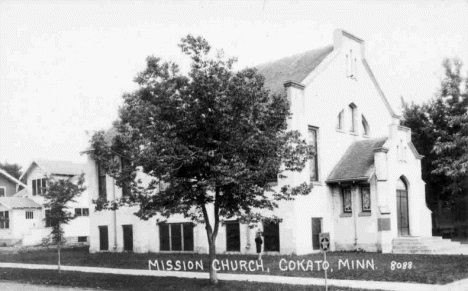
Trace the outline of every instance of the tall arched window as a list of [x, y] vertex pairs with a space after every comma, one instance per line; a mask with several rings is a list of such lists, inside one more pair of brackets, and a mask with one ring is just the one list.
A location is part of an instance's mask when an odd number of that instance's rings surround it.
[[343, 130], [344, 126], [344, 110], [342, 110], [338, 115], [337, 119], [337, 123], [336, 128], [340, 130]]
[[409, 223], [409, 217], [408, 204], [409, 206], [407, 185], [401, 176], [397, 181], [396, 185], [397, 207], [397, 218], [398, 236], [410, 236]]
[[367, 121], [365, 117], [362, 114], [362, 123], [363, 131], [363, 135], [368, 136], [369, 136], [369, 126]]
[[350, 124], [350, 132], [357, 132], [356, 123], [356, 114], [357, 108], [355, 104], [353, 103], [352, 102], [349, 106], [350, 114], [350, 119], [351, 117]]

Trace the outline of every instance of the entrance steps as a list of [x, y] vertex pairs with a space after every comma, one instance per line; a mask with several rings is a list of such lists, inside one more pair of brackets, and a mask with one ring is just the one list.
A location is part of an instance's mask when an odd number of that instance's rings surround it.
[[438, 254], [455, 251], [460, 248], [460, 242], [453, 242], [448, 239], [444, 239], [441, 237], [401, 237], [393, 239], [392, 243], [393, 249], [393, 253], [404, 254]]

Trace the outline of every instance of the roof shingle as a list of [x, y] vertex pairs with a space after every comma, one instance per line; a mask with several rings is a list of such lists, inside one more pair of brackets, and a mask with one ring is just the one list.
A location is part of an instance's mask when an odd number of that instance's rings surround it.
[[382, 147], [387, 140], [387, 137], [374, 139], [357, 141], [351, 144], [343, 156], [328, 176], [327, 182], [347, 181], [368, 179], [372, 175], [374, 167], [374, 149]]

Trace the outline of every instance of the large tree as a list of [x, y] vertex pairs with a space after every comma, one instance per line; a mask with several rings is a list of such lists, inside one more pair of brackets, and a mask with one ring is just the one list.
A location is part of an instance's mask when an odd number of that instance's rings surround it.
[[412, 139], [419, 152], [425, 156], [422, 162], [422, 176], [426, 183], [426, 189], [429, 202], [434, 205], [437, 201], [441, 201], [448, 205], [452, 204], [467, 195], [468, 186], [467, 165], [467, 129], [468, 83], [466, 78], [461, 75], [462, 62], [456, 59], [447, 59], [443, 61], [444, 74], [440, 89], [433, 99], [420, 105], [414, 103], [410, 104], [403, 102], [403, 108], [405, 120], [404, 124], [411, 128], [413, 135]]
[[[110, 144], [103, 132], [96, 133], [91, 140], [94, 150], [92, 155], [103, 170], [116, 179], [120, 187], [132, 182], [132, 195], [115, 201], [97, 200], [97, 209], [115, 209], [123, 205], [139, 205], [139, 211], [135, 214], [143, 220], [159, 214], [165, 217], [178, 213], [205, 225], [210, 257], [210, 278], [213, 283], [217, 283], [216, 272], [211, 266], [216, 254], [216, 240], [220, 224], [225, 219], [236, 217], [242, 222], [252, 225], [266, 219], [278, 221], [278, 217], [265, 215], [265, 210], [275, 210], [279, 201], [291, 199], [296, 195], [309, 193], [312, 186], [307, 183], [292, 186], [284, 185], [279, 189], [271, 186], [272, 179], [283, 178], [293, 171], [301, 171], [314, 151], [302, 138], [298, 131], [287, 131], [287, 120], [290, 115], [288, 102], [283, 96], [271, 95], [264, 87], [264, 78], [251, 68], [238, 71], [233, 70], [234, 59], [226, 59], [220, 51], [213, 55], [211, 47], [204, 38], [189, 36], [181, 40], [180, 49], [191, 58], [191, 68], [187, 75], [183, 75], [176, 64], [162, 61], [158, 58], [148, 56], [146, 69], [137, 76], [135, 80], [139, 87], [134, 93], [124, 95], [124, 104], [114, 125], [117, 133]], [[140, 184], [135, 178], [139, 170], [154, 178], [148, 185]]]

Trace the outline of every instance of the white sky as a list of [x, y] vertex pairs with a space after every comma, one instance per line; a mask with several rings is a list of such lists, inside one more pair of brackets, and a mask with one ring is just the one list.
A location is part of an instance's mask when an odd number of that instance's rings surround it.
[[122, 102], [122, 94], [136, 88], [132, 80], [143, 68], [147, 55], [154, 55], [186, 64], [177, 45], [180, 39], [189, 33], [204, 36], [214, 48], [221, 48], [230, 56], [238, 56], [240, 67], [251, 66], [332, 43], [332, 31], [337, 28], [342, 28], [366, 41], [367, 58], [381, 86], [392, 104], [397, 108], [400, 96], [418, 102], [430, 99], [439, 86], [441, 75], [441, 63], [444, 57], [460, 57], [465, 63], [464, 72], [468, 70], [468, 0], [450, 1], [437, 0], [429, 1], [255, 1], [73, 1], [0, 1], [0, 161], [25, 165], [35, 158], [43, 158], [76, 161], [85, 161], [79, 152], [86, 148], [90, 137], [86, 132], [108, 128], [117, 117], [117, 110]]

